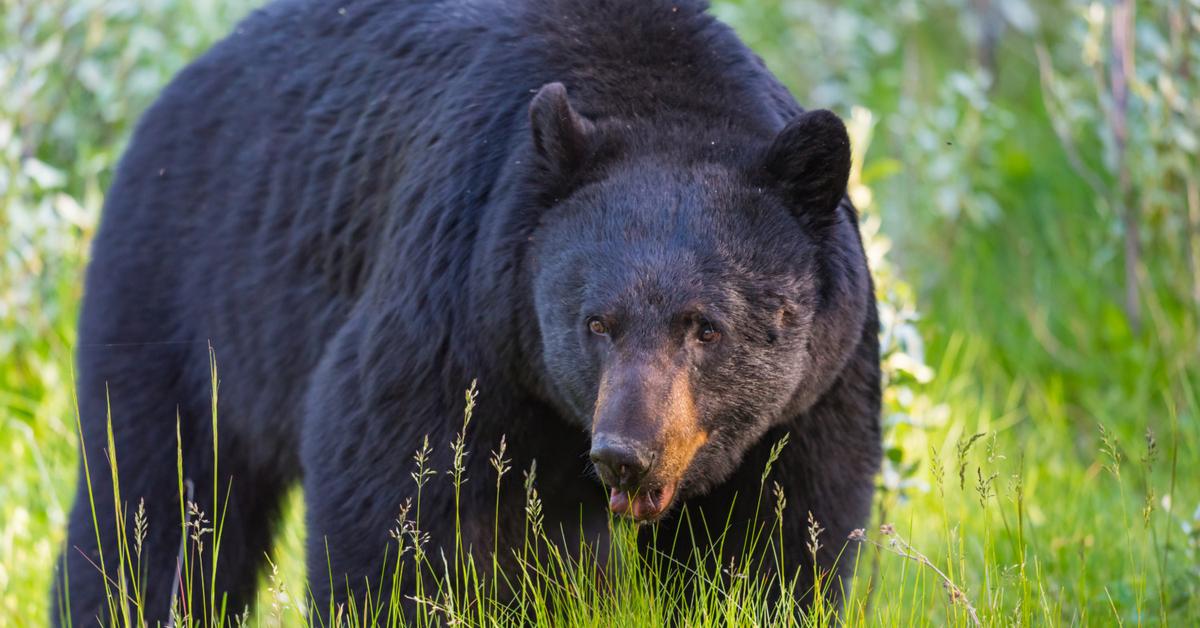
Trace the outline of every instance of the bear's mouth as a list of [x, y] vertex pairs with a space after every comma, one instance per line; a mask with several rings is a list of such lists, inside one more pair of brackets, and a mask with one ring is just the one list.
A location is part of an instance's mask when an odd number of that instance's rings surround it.
[[621, 490], [615, 487], [611, 489], [609, 507], [614, 514], [624, 515], [640, 522], [650, 522], [658, 519], [668, 510], [675, 495], [676, 483], [672, 482], [655, 489], [644, 488], [638, 489], [632, 492]]

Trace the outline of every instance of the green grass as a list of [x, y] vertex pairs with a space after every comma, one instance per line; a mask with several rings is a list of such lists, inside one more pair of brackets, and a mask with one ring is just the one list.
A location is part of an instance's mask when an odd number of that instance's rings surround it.
[[[1089, 49], [1106, 53], [1107, 26], [1084, 1], [1054, 0], [1035, 5], [1040, 26], [1011, 17], [997, 48], [993, 80], [984, 80], [969, 28], [974, 3], [786, 0], [715, 4], [807, 103], [832, 107], [849, 118], [858, 159], [850, 192], [861, 209], [885, 319], [887, 462], [869, 540], [858, 558], [853, 594], [839, 619], [817, 613], [812, 623], [971, 625], [967, 601], [985, 625], [1190, 625], [1200, 619], [1200, 337], [1197, 319], [1194, 225], [1200, 212], [1187, 201], [1200, 173], [1197, 151], [1185, 138], [1198, 127], [1200, 81], [1175, 73], [1175, 60], [1200, 56], [1168, 19], [1175, 6], [1193, 20], [1200, 8], [1161, 0], [1138, 2], [1138, 67], [1127, 160], [1142, 223], [1139, 295], [1143, 324], [1135, 330], [1122, 307], [1123, 265], [1115, 163]], [[111, 2], [20, 0], [0, 6], [0, 227], [0, 626], [43, 625], [48, 615], [51, 568], [61, 545], [77, 464], [71, 353], [83, 265], [106, 185], [135, 118], [170, 76], [230, 26], [250, 0]], [[724, 590], [702, 570], [693, 596], [632, 555], [629, 526], [618, 521], [613, 532], [623, 568], [601, 589], [590, 576], [598, 566], [553, 556], [515, 575], [527, 605], [546, 624], [657, 625], [676, 613], [697, 624], [744, 624], [777, 619], [749, 577]], [[302, 499], [292, 495], [250, 625], [296, 625], [304, 604]], [[454, 563], [466, 577], [453, 606], [467, 623], [503, 623], [508, 611], [488, 602], [492, 583], [479, 576], [491, 566]], [[1056, 67], [1058, 83], [1048, 82], [1034, 50], [1041, 44]], [[431, 613], [445, 620], [446, 596], [427, 590]], [[508, 469], [503, 482], [522, 482], [524, 469]], [[129, 504], [127, 526], [137, 527], [137, 504]], [[90, 461], [92, 474], [111, 472], [102, 461]], [[136, 546], [121, 551], [136, 562]]]
[[[506, 573], [500, 586], [515, 591], [514, 603], [498, 600], [486, 559], [482, 563], [458, 543], [448, 559], [427, 551], [419, 520], [420, 501], [405, 503], [392, 532], [394, 541], [388, 568], [401, 582], [418, 571], [435, 574], [433, 587], [418, 592], [420, 624], [518, 624], [530, 618], [539, 625], [660, 625], [681, 618], [685, 625], [908, 625], [915, 622], [971, 626], [1019, 624], [1174, 623], [1198, 616], [1197, 600], [1187, 591], [1195, 577], [1194, 552], [1182, 537], [1170, 540], [1180, 522], [1157, 498], [1179, 499], [1179, 415], [1170, 416], [1174, 429], [1161, 440], [1148, 434], [1141, 443], [1123, 443], [1100, 423], [1092, 436], [1099, 442], [1088, 463], [1072, 464], [1055, 449], [1073, 436], [1065, 430], [1042, 430], [1044, 442], [1013, 448], [1003, 415], [985, 417], [993, 430], [984, 432], [947, 430], [929, 452], [929, 490], [900, 501], [900, 492], [883, 491], [880, 508], [886, 523], [849, 542], [864, 543], [846, 610], [840, 616], [820, 601], [799, 621], [790, 605], [767, 603], [769, 589], [786, 585], [781, 580], [756, 578], [756, 564], [743, 559], [732, 573], [720, 563], [687, 564], [682, 570], [664, 570], [666, 557], [638, 553], [634, 525], [621, 520], [609, 520], [613, 550], [606, 561], [599, 564], [587, 545], [567, 553], [554, 541], [558, 531], [544, 528], [534, 468], [517, 477], [501, 449], [490, 453], [497, 490], [502, 482], [523, 482], [526, 497], [524, 545], [516, 549], [520, 568]], [[311, 603], [298, 563], [302, 557], [288, 543], [277, 549], [254, 614], [224, 608], [220, 599], [210, 595], [207, 609], [177, 614], [176, 625], [313, 625], [303, 610]], [[202, 544], [220, 545], [221, 513], [204, 513], [189, 503], [176, 524], [185, 536], [184, 587], [209, 591], [203, 565], [187, 566], [201, 556]], [[466, 479], [464, 440], [477, 399], [469, 390], [462, 429], [451, 446], [453, 467], [435, 475], [425, 473], [430, 443], [414, 453], [413, 472], [428, 482], [451, 482], [456, 493]], [[112, 575], [109, 614], [121, 618], [120, 625], [142, 625], [137, 579], [123, 580], [121, 564], [97, 567]], [[398, 608], [404, 601], [397, 590], [374, 592], [371, 598], [328, 609], [347, 625], [374, 625], [382, 610]], [[141, 507], [122, 501], [119, 495], [119, 452], [106, 461], [88, 461], [88, 477], [109, 473], [117, 480], [117, 501], [135, 515], [117, 519], [118, 529], [145, 530]], [[117, 556], [124, 565], [140, 561], [140, 536], [121, 546]], [[806, 542], [836, 547], [848, 541], [821, 535], [819, 522], [808, 521], [814, 535]], [[784, 503], [761, 504], [775, 510], [777, 521], [803, 513], [790, 512]], [[777, 551], [774, 529], [758, 543]], [[969, 360], [965, 346], [952, 359]], [[297, 530], [299, 517], [289, 517], [288, 528]], [[770, 480], [770, 464], [763, 472], [764, 485]]]
[[[467, 393], [462, 428], [451, 445], [453, 460], [450, 470], [432, 470], [426, 465], [432, 448], [428, 440], [413, 454], [413, 475], [418, 478], [417, 496], [402, 503], [390, 535], [394, 542], [382, 553], [384, 565], [377, 583], [367, 582], [366, 591], [342, 604], [314, 598], [301, 577], [290, 584], [273, 561], [253, 616], [245, 609], [231, 609], [215, 591], [225, 509], [204, 513], [184, 481], [181, 450], [177, 443], [181, 580], [182, 598], [203, 600], [202, 608], [189, 608], [180, 600], [173, 605], [172, 618], [175, 626], [254, 625], [324, 625], [307, 610], [320, 607], [337, 625], [378, 625], [390, 616], [389, 626], [401, 624], [401, 608], [415, 601], [417, 625], [592, 625], [612, 623], [662, 625], [678, 620], [687, 625], [787, 625], [798, 623], [797, 604], [786, 594], [779, 603], [768, 603], [772, 591], [792, 591], [797, 573], [761, 579], [762, 562], [783, 549], [778, 527], [789, 514], [783, 501], [758, 506], [774, 510], [776, 527], [747, 538], [747, 557], [726, 564], [719, 545], [692, 564], [679, 565], [661, 553], [642, 554], [638, 548], [639, 525], [610, 517], [607, 529], [611, 550], [601, 559], [585, 541], [570, 547], [560, 541], [567, 531], [545, 527], [537, 484], [536, 465], [507, 481], [522, 481], [525, 495], [523, 543], [512, 550], [518, 567], [498, 573], [495, 553], [482, 561], [462, 542], [458, 494], [466, 478], [466, 440], [477, 398], [474, 383]], [[142, 500], [135, 507], [120, 496], [120, 453], [115, 444], [109, 415], [106, 461], [82, 459], [92, 525], [112, 516], [120, 542], [115, 555], [94, 564], [103, 577], [108, 605], [104, 612], [118, 625], [146, 626], [143, 592], [142, 547], [149, 525]], [[432, 547], [422, 526], [445, 524], [421, 520], [421, 494], [427, 484], [438, 481], [451, 484], [455, 499], [453, 547]], [[828, 574], [818, 572], [815, 600], [804, 625], [830, 626], [838, 616], [826, 598], [835, 583]], [[100, 474], [110, 474], [117, 513], [98, 512], [92, 486]], [[503, 443], [489, 455], [498, 497], [506, 475], [515, 475]], [[847, 539], [828, 539], [809, 513], [809, 552], [829, 543], [845, 546]], [[786, 438], [776, 445], [761, 476], [760, 495], [781, 450], [787, 445]], [[210, 349], [213, 384], [212, 425], [217, 430], [217, 375], [215, 353]], [[692, 521], [686, 508], [676, 515], [689, 522], [688, 528], [728, 523]], [[423, 574], [410, 601], [401, 589], [419, 573]], [[297, 556], [276, 551], [277, 560], [295, 561]], [[385, 589], [384, 572], [392, 574], [391, 588]], [[757, 548], [767, 548], [759, 559], [750, 559]], [[220, 451], [214, 453], [214, 476], [219, 463]], [[68, 609], [68, 598], [52, 601]], [[213, 503], [224, 504], [219, 493], [213, 495]]]

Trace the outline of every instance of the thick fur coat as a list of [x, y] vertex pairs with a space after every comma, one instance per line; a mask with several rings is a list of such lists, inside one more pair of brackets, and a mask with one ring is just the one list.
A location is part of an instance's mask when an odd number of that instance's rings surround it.
[[[465, 542], [487, 557], [498, 525], [502, 558], [520, 538], [524, 513], [520, 482], [506, 482], [497, 523], [488, 455], [504, 435], [516, 470], [536, 465], [548, 525], [595, 535], [611, 510], [657, 523], [664, 548], [682, 558], [708, 547], [706, 537], [671, 544], [685, 516], [750, 528], [771, 523], [770, 506], [753, 513], [768, 450], [785, 434], [791, 438], [773, 472], [787, 499], [783, 569], [800, 571], [799, 596], [812, 586], [810, 558], [805, 549], [808, 511], [827, 529], [820, 567], [830, 570], [848, 532], [866, 523], [880, 454], [880, 378], [874, 298], [853, 208], [843, 198], [850, 156], [845, 129], [832, 113], [803, 111], [750, 50], [698, 0], [277, 0], [243, 20], [231, 35], [181, 72], [142, 119], [110, 189], [87, 275], [78, 346], [78, 400], [106, 567], [115, 572], [117, 540], [106, 459], [106, 416], [111, 412], [123, 501], [144, 500], [150, 523], [141, 576], [149, 619], [167, 617], [180, 542], [176, 434], [178, 420], [184, 477], [207, 516], [225, 511], [216, 586], [231, 611], [249, 603], [285, 490], [302, 482], [306, 503], [311, 583], [318, 611], [374, 587], [400, 504], [415, 495], [412, 456], [428, 435], [435, 469], [449, 469], [448, 447], [461, 425], [464, 389], [480, 382], [461, 504]], [[99, 551], [82, 470], [63, 560], [74, 625], [87, 625], [107, 612]], [[447, 478], [424, 487], [420, 524], [436, 547], [453, 547], [453, 494]], [[220, 377], [216, 438], [212, 433], [210, 344]]]

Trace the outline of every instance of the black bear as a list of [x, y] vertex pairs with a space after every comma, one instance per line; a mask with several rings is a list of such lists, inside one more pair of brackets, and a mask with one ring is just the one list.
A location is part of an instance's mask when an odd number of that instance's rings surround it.
[[[135, 534], [132, 511], [142, 501], [147, 519], [136, 582], [150, 620], [167, 618], [172, 601], [197, 608], [212, 601], [236, 613], [250, 602], [286, 489], [303, 482], [312, 593], [319, 613], [375, 589], [399, 507], [416, 493], [411, 457], [428, 434], [438, 469], [462, 421], [463, 390], [477, 378], [482, 400], [467, 436], [467, 477], [460, 497], [464, 548], [509, 556], [524, 523], [522, 488], [505, 486], [496, 505], [487, 454], [505, 436], [515, 469], [536, 465], [547, 528], [602, 530], [610, 510], [657, 526], [664, 550], [686, 560], [710, 541], [687, 530], [676, 540], [682, 512], [740, 526], [769, 525], [771, 508], [753, 509], [770, 449], [788, 434], [773, 476], [787, 500], [782, 568], [800, 574], [796, 595], [806, 596], [814, 568], [805, 546], [808, 511], [826, 530], [819, 566], [841, 575], [854, 558], [839, 540], [867, 521], [880, 455], [880, 375], [874, 293], [853, 207], [845, 197], [851, 152], [844, 123], [827, 111], [804, 111], [728, 27], [710, 17], [702, 0], [277, 0], [249, 16], [225, 39], [179, 74], [142, 118], [111, 186], [87, 274], [77, 354], [82, 450], [89, 462], [90, 498], [82, 464], [55, 606], [80, 626], [110, 617], [121, 544], [107, 459], [117, 458], [125, 535]], [[189, 599], [178, 599], [181, 521], [203, 524], [180, 507], [180, 476], [199, 511], [222, 519], [218, 574]], [[420, 526], [432, 535], [430, 548], [453, 546], [453, 492], [445, 482], [424, 486]], [[220, 364], [216, 420], [212, 420], [210, 344]], [[106, 418], [111, 415], [115, 452], [109, 450]]]

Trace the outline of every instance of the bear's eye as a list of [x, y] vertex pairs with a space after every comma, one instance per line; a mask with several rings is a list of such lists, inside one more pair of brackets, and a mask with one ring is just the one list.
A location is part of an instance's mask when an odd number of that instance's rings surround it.
[[701, 320], [697, 337], [701, 343], [711, 343], [716, 341], [720, 337], [720, 333], [716, 330], [710, 322], [706, 320]]
[[603, 335], [608, 335], [609, 331], [608, 325], [598, 317], [592, 316], [587, 319], [587, 326], [590, 332], [596, 335], [605, 336]]

